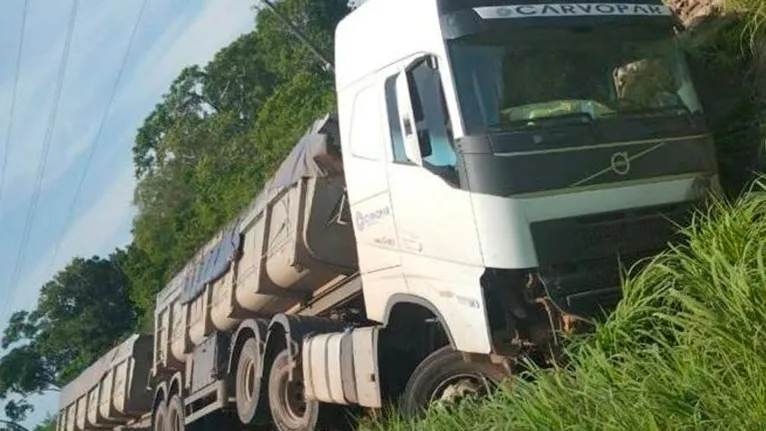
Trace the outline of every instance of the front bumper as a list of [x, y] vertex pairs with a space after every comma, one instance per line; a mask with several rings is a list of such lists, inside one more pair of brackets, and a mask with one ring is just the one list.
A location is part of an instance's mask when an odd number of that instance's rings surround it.
[[539, 264], [539, 276], [552, 302], [566, 313], [588, 318], [592, 318], [614, 309], [622, 296], [621, 271], [644, 265], [648, 258], [665, 250], [669, 244], [683, 240], [678, 227], [687, 225], [697, 202], [688, 202], [591, 215], [535, 222], [530, 225]]

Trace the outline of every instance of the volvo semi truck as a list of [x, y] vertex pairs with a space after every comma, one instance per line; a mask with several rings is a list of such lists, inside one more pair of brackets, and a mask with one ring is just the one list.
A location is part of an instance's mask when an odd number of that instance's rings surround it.
[[718, 188], [717, 166], [710, 134], [678, 38], [680, 23], [659, 0], [549, 2], [544, 0], [369, 0], [342, 20], [336, 28], [334, 66], [338, 112], [316, 120], [249, 206], [210, 240], [157, 295], [153, 334], [135, 334], [103, 357], [62, 390], [57, 430], [126, 429], [179, 430], [224, 419], [231, 426], [271, 426], [281, 431], [333, 429], [349, 417], [395, 404], [407, 415], [417, 415], [434, 402], [453, 402], [512, 381], [522, 357], [544, 364], [557, 358], [559, 334], [611, 311], [620, 299], [622, 270], [664, 249], [692, 209]]

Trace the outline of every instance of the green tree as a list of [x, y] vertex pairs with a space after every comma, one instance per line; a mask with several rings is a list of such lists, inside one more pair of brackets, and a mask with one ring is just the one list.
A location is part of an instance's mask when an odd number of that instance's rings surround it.
[[[264, 8], [257, 16], [257, 39], [265, 53], [268, 65], [281, 82], [289, 81], [298, 72], [303, 71], [308, 72], [331, 85], [332, 75], [322, 70], [323, 65], [310, 51], [306, 46], [296, 39], [271, 11]], [[350, 11], [348, 0], [285, 0], [275, 3], [277, 10], [308, 38], [333, 63], [334, 32], [338, 22]]]
[[[270, 11], [264, 10], [256, 18], [256, 30], [241, 37], [215, 55], [214, 59], [203, 68], [195, 66], [184, 69], [138, 131], [133, 153], [135, 172], [138, 183], [134, 198], [139, 211], [133, 225], [134, 242], [128, 249], [126, 272], [132, 280], [131, 296], [140, 310], [142, 328], [150, 329], [155, 295], [207, 240], [251, 200], [314, 118], [334, 108], [332, 75], [323, 70], [310, 52], [285, 29]], [[347, 0], [285, 0], [276, 4], [280, 11], [327, 53], [332, 53], [332, 40], [336, 24], [348, 11]]]
[[20, 311], [13, 314], [2, 338], [2, 348], [9, 350], [0, 360], [0, 399], [9, 400], [5, 407], [6, 415], [14, 421], [22, 421], [33, 407], [25, 401], [28, 396], [58, 389], [73, 379], [86, 367], [118, 342], [121, 338], [132, 330], [136, 320], [136, 312], [129, 298], [129, 281], [122, 269], [128, 255], [119, 249], [106, 259], [95, 257], [88, 259], [76, 258], [42, 288], [36, 309], [32, 311]]
[[34, 431], [54, 431], [56, 423], [57, 417], [54, 415], [50, 415], [45, 419], [32, 430]]

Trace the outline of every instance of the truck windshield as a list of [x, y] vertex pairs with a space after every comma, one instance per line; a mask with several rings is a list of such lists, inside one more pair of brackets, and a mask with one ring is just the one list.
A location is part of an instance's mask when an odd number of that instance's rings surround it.
[[486, 35], [472, 35], [449, 41], [449, 50], [458, 94], [468, 133], [481, 133], [490, 129], [509, 129], [533, 127], [553, 121], [599, 121], [624, 117], [686, 115], [701, 112], [701, 106], [692, 84], [687, 66], [675, 39], [666, 33], [648, 38], [626, 40], [623, 33], [617, 38], [603, 32], [583, 32], [567, 31], [565, 37], [558, 38], [526, 36], [522, 39], [507, 36], [490, 38]]

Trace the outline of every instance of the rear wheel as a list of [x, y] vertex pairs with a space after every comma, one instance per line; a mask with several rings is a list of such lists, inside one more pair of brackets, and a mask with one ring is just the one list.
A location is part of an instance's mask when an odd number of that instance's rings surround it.
[[260, 422], [257, 413], [260, 398], [261, 388], [261, 381], [260, 377], [262, 364], [257, 343], [254, 338], [249, 338], [244, 344], [239, 356], [236, 377], [236, 400], [237, 412], [240, 422], [246, 425], [251, 425]]
[[289, 381], [289, 375], [291, 364], [289, 352], [285, 349], [276, 356], [271, 368], [268, 385], [268, 396], [270, 409], [274, 423], [280, 431], [307, 431], [322, 430], [335, 424], [341, 410], [336, 406], [305, 400], [303, 381]]
[[185, 427], [185, 415], [183, 402], [178, 395], [174, 395], [168, 404], [167, 415], [167, 431], [184, 431]]
[[153, 415], [152, 426], [153, 431], [167, 431], [167, 421], [168, 411], [167, 407], [164, 402], [160, 402], [155, 408]]
[[486, 394], [507, 375], [502, 367], [490, 364], [466, 362], [460, 352], [453, 350], [451, 346], [446, 346], [434, 352], [425, 358], [414, 370], [408, 382], [401, 399], [401, 407], [404, 414], [409, 417], [417, 417], [433, 403], [452, 405], [466, 398], [481, 396]]

